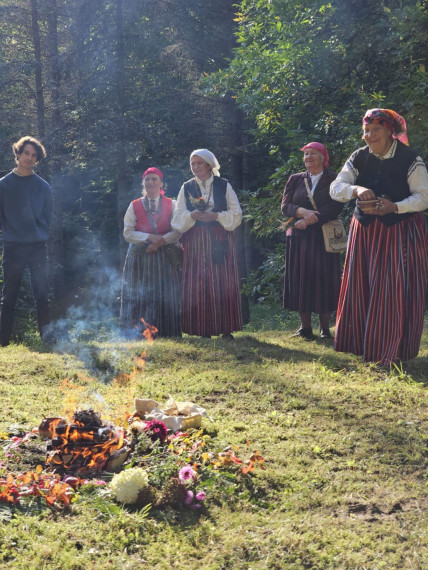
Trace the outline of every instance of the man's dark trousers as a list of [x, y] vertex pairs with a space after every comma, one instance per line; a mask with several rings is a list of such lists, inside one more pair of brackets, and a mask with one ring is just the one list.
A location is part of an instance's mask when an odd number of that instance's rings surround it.
[[8, 345], [12, 332], [14, 310], [17, 301], [19, 290], [25, 267], [29, 267], [32, 291], [36, 304], [38, 328], [42, 337], [43, 328], [49, 323], [49, 293], [47, 251], [46, 242], [23, 243], [15, 242], [3, 242], [3, 289], [1, 303], [0, 328], [0, 344], [4, 346]]

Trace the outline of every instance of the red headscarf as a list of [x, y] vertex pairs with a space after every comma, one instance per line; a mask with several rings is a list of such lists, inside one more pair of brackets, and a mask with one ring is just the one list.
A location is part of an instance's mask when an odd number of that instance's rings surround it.
[[[155, 167], [150, 167], [143, 173], [142, 178], [143, 179], [149, 174], [153, 174], [158, 175], [162, 182], [163, 180], [163, 174], [160, 169], [159, 169]], [[164, 195], [165, 194], [163, 188], [160, 190], [160, 194]]]
[[302, 147], [301, 151], [305, 151], [308, 148], [312, 148], [316, 150], [322, 154], [324, 158], [324, 160], [323, 164], [324, 168], [327, 168], [329, 164], [329, 157], [327, 149], [322, 143], [316, 142], [311, 142]]
[[394, 111], [389, 109], [374, 108], [367, 111], [363, 119], [363, 126], [367, 124], [379, 124], [392, 131], [392, 136], [404, 144], [409, 145], [409, 143], [406, 131], [406, 123], [403, 117]]
[[162, 181], [163, 179], [163, 174], [160, 169], [159, 169], [155, 167], [150, 167], [143, 173], [142, 178], [149, 174], [154, 174], [159, 176]]

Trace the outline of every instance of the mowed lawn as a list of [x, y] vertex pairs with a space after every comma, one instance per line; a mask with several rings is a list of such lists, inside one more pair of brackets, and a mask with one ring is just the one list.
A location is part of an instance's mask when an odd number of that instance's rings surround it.
[[[127, 412], [132, 412], [134, 398], [151, 398], [163, 404], [171, 394], [176, 400], [188, 400], [203, 406], [212, 420], [204, 420], [204, 425], [219, 449], [234, 445], [242, 456], [256, 450], [265, 458], [264, 467], [251, 474], [254, 491], [231, 497], [208, 494], [204, 508], [197, 512], [182, 508], [167, 508], [145, 512], [115, 504], [109, 495], [78, 493], [70, 509], [58, 512], [48, 509], [20, 512], [0, 502], [0, 567], [5, 568], [47, 568], [100, 569], [154, 567], [159, 568], [292, 568], [419, 569], [428, 568], [427, 431], [428, 332], [426, 327], [419, 358], [389, 372], [361, 362], [358, 357], [334, 352], [332, 341], [307, 341], [291, 337], [295, 325], [274, 319], [268, 311], [269, 319], [256, 319], [232, 341], [186, 337], [175, 341], [156, 339], [153, 344], [96, 339], [59, 345], [55, 350], [45, 350], [37, 339], [0, 350], [0, 431], [9, 435], [20, 427], [30, 431], [45, 417], [57, 416], [82, 407], [92, 407], [120, 426]], [[2, 454], [2, 477], [14, 464]], [[15, 459], [17, 472], [23, 468], [18, 454]]]

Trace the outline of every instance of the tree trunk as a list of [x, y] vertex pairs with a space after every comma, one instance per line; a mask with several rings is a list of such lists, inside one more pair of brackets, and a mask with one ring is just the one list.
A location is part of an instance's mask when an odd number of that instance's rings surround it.
[[116, 51], [117, 55], [116, 64], [116, 146], [117, 168], [117, 207], [119, 234], [120, 252], [120, 267], [122, 267], [126, 253], [126, 244], [123, 238], [123, 218], [127, 205], [127, 194], [126, 157], [125, 100], [124, 88], [125, 84], [125, 63], [123, 33], [123, 19], [122, 0], [117, 0], [116, 7]]
[[[235, 190], [244, 188], [242, 138], [241, 113], [237, 108], [232, 97], [228, 97], [225, 102], [224, 109], [229, 127], [230, 152], [231, 158], [230, 181]], [[249, 254], [248, 247], [249, 229], [245, 220], [243, 220], [240, 226], [235, 232], [240, 280], [241, 287], [245, 284], [248, 274], [247, 266]], [[244, 323], [248, 323], [250, 319], [249, 302], [248, 296], [241, 292], [241, 302], [243, 319]]]
[[[225, 97], [225, 113], [227, 117], [227, 122], [229, 126], [229, 134], [231, 145], [231, 182], [235, 189], [245, 189], [244, 176], [244, 158], [242, 132], [242, 113], [237, 107], [232, 96]], [[252, 246], [250, 228], [244, 218], [239, 228], [235, 232], [237, 243], [237, 250], [240, 280], [241, 287], [244, 285], [248, 276], [248, 263], [251, 257], [251, 248]], [[234, 17], [236, 10], [236, 4], [224, 4], [226, 19], [230, 24], [231, 28], [227, 36], [227, 56], [232, 56], [234, 47], [236, 47], [236, 41], [233, 28]], [[250, 322], [249, 297], [245, 294], [241, 292], [241, 303], [243, 319], [244, 324]]]
[[63, 133], [60, 106], [60, 76], [58, 42], [58, 17], [57, 0], [48, 0], [47, 10], [48, 34], [48, 63], [51, 105], [52, 105], [50, 134], [49, 139], [51, 175], [51, 182], [53, 190], [53, 213], [49, 246], [51, 273], [53, 277], [53, 286], [54, 296], [56, 300], [55, 307], [60, 314], [65, 307], [61, 307], [60, 299], [63, 297], [64, 285], [63, 244], [63, 218], [61, 160]]
[[41, 44], [40, 39], [39, 18], [38, 5], [37, 0], [31, 0], [32, 37], [33, 41], [35, 61], [35, 75], [36, 97], [37, 120], [38, 128], [38, 137], [43, 140], [45, 136], [45, 109], [42, 76], [42, 67]]

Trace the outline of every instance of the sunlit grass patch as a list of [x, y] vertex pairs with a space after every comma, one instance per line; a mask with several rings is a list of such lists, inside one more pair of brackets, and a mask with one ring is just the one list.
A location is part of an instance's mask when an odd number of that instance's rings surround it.
[[132, 410], [134, 398], [151, 398], [163, 404], [171, 395], [178, 400], [190, 400], [204, 407], [213, 421], [204, 420], [204, 426], [220, 447], [231, 445], [243, 450], [258, 451], [263, 456], [265, 469], [250, 474], [257, 492], [252, 498], [244, 488], [231, 500], [212, 501], [202, 513], [170, 508], [150, 513], [118, 505], [111, 499], [83, 489], [69, 513], [18, 513], [8, 519], [0, 515], [0, 559], [3, 565], [17, 565], [30, 558], [35, 567], [96, 568], [136, 567], [147, 564], [157, 567], [179, 567], [196, 564], [206, 568], [423, 568], [428, 559], [426, 479], [427, 413], [426, 375], [428, 356], [426, 331], [418, 359], [387, 371], [361, 362], [357, 356], [334, 353], [332, 343], [307, 342], [291, 337], [295, 324], [285, 320], [282, 327], [237, 333], [234, 342], [193, 337], [174, 340], [158, 339], [150, 346], [144, 342], [87, 341], [75, 344], [72, 351], [43, 350], [41, 346], [12, 345], [3, 351], [0, 363], [0, 431], [7, 435], [13, 427], [31, 429], [44, 417], [62, 414], [66, 404], [98, 406], [104, 416], [119, 422]]

